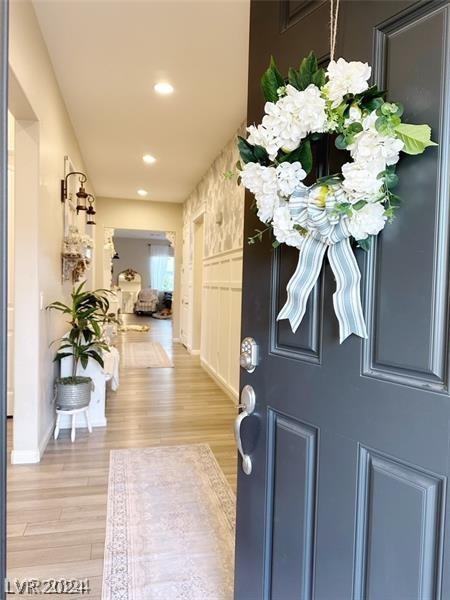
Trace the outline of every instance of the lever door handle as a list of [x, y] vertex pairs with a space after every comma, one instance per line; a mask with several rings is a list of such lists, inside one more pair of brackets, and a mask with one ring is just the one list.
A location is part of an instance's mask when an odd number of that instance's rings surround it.
[[234, 425], [234, 434], [237, 448], [242, 459], [242, 469], [246, 475], [250, 475], [252, 471], [252, 461], [250, 456], [244, 452], [240, 433], [241, 425], [245, 418], [251, 415], [254, 411], [256, 402], [254, 389], [249, 385], [245, 385], [241, 393], [241, 403], [239, 406], [245, 409], [236, 417]]

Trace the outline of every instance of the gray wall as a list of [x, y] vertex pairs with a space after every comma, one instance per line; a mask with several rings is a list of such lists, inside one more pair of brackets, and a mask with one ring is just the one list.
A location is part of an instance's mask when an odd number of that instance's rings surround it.
[[[142, 288], [150, 287], [149, 244], [151, 240], [131, 238], [118, 238], [114, 237], [114, 245], [120, 257], [121, 258], [113, 260], [113, 283], [117, 285], [117, 279], [119, 274], [126, 269], [131, 268], [138, 272], [142, 278]], [[154, 240], [155, 245], [164, 245], [167, 243], [163, 240]]]

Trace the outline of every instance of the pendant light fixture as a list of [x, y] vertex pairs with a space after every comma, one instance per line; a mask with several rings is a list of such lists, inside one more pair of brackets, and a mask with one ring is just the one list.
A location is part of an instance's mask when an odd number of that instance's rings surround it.
[[68, 178], [74, 175], [79, 175], [80, 188], [76, 194], [77, 198], [77, 213], [81, 210], [87, 210], [86, 199], [88, 195], [85, 190], [84, 185], [87, 181], [87, 177], [84, 173], [75, 171], [67, 174], [64, 179], [61, 180], [61, 202], [65, 202], [68, 198]]
[[77, 214], [81, 211], [87, 211], [87, 199], [89, 195], [86, 191], [84, 187], [84, 183], [86, 182], [86, 178], [85, 177], [83, 181], [81, 177], [80, 176], [79, 182], [80, 180], [80, 187], [77, 193], [76, 194], [77, 200], [77, 204], [76, 208]]
[[87, 201], [89, 205], [87, 208], [86, 213], [86, 224], [91, 225], [96, 225], [95, 218], [96, 212], [94, 206], [95, 199], [93, 195], [88, 193], [87, 197]]

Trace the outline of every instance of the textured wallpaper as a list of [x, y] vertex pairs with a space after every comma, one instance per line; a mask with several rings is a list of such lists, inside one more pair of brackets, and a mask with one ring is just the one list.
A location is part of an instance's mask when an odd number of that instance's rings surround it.
[[[205, 258], [222, 252], [242, 247], [243, 214], [244, 206], [244, 188], [237, 185], [235, 165], [239, 158], [236, 146], [236, 136], [244, 131], [243, 125], [219, 155], [184, 204], [183, 219], [183, 260], [185, 264], [191, 261], [192, 239], [192, 228], [191, 223], [193, 215], [197, 214], [203, 204], [205, 208]], [[233, 171], [233, 176], [228, 178], [224, 175]]]

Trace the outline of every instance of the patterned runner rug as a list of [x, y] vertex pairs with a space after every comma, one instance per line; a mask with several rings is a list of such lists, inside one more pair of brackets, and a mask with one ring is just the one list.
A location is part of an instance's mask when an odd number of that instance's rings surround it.
[[123, 367], [128, 369], [139, 368], [169, 368], [174, 366], [161, 344], [157, 342], [130, 342], [122, 345], [122, 354], [121, 358]]
[[233, 600], [235, 496], [207, 444], [161, 447], [111, 451], [108, 493], [108, 506], [102, 600]]

